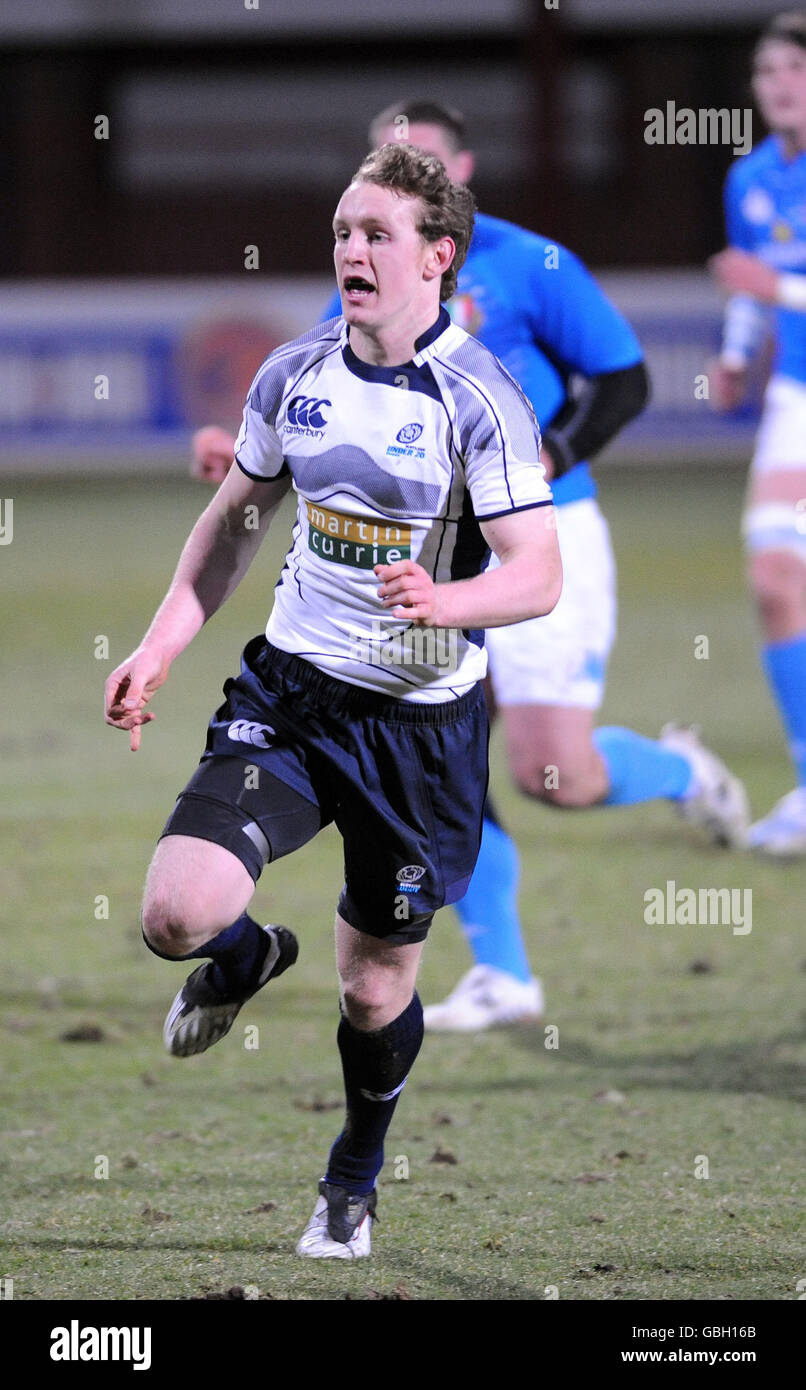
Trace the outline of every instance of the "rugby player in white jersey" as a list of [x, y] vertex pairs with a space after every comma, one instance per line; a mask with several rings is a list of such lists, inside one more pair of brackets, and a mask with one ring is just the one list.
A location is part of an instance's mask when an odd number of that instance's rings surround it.
[[[750, 848], [778, 858], [806, 854], [806, 12], [781, 14], [763, 31], [753, 57], [753, 94], [770, 134], [730, 168], [725, 189], [725, 206], [730, 246], [711, 262], [720, 283], [734, 294], [727, 311], [722, 355], [711, 371], [713, 400], [722, 410], [735, 408], [747, 392], [749, 364], [772, 328], [776, 341], [775, 363], [765, 396], [763, 416], [752, 463], [743, 529], [748, 556], [748, 570], [763, 633], [762, 663], [783, 724], [798, 783], [747, 835]], [[772, 323], [764, 306], [774, 306]]]
[[[487, 722], [482, 686], [486, 663], [481, 630], [549, 613], [560, 594], [561, 568], [549, 488], [539, 461], [539, 434], [532, 407], [493, 355], [451, 322], [441, 303], [450, 297], [473, 230], [473, 196], [450, 180], [439, 161], [406, 144], [386, 147], [365, 159], [339, 203], [334, 221], [336, 273], [344, 314], [272, 353], [258, 373], [247, 400], [233, 467], [189, 536], [169, 591], [139, 647], [111, 674], [106, 687], [106, 722], [129, 732], [133, 751], [153, 714], [146, 708], [174, 660], [237, 587], [289, 487], [298, 494], [298, 518], [265, 633], [244, 649], [240, 676], [225, 683], [225, 702], [211, 719], [203, 758], [169, 818], [147, 874], [142, 921], [146, 944], [165, 959], [210, 958], [187, 978], [165, 1020], [165, 1046], [176, 1057], [202, 1052], [228, 1032], [243, 1002], [296, 961], [297, 941], [288, 928], [259, 925], [245, 912], [263, 866], [307, 843], [323, 826], [335, 821], [344, 840], [345, 878], [336, 916], [337, 965], [342, 999], [338, 1041], [345, 1078], [346, 1120], [330, 1154], [314, 1212], [297, 1248], [300, 1255], [330, 1258], [367, 1256], [385, 1133], [423, 1037], [422, 1008], [414, 987], [420, 954], [434, 911], [464, 894], [477, 857], [487, 776]], [[451, 640], [438, 646], [422, 639], [440, 632]], [[487, 570], [490, 547], [501, 564]]]
[[[641, 349], [633, 331], [567, 247], [481, 212], [449, 312], [498, 356], [529, 397], [543, 425], [543, 464], [552, 482], [565, 579], [563, 596], [550, 618], [489, 633], [490, 693], [502, 719], [513, 777], [523, 792], [553, 806], [619, 805], [665, 797], [718, 843], [740, 843], [747, 818], [743, 788], [691, 730], [669, 725], [658, 741], [621, 727], [595, 728], [595, 715], [604, 695], [606, 665], [615, 630], [615, 568], [607, 525], [597, 502], [595, 483], [587, 463], [643, 406], [648, 391]], [[488, 798], [479, 859], [468, 893], [455, 905], [474, 963], [445, 1001], [425, 1007], [426, 1028], [464, 1032], [539, 1018], [543, 1011], [542, 983], [531, 971], [517, 909], [518, 858], [515, 845], [497, 819]], [[404, 137], [441, 160], [453, 182], [467, 184], [475, 169], [461, 114], [430, 100], [396, 102], [377, 115], [369, 129], [372, 149]], [[209, 426], [194, 435], [192, 470], [197, 477], [220, 481], [233, 461], [234, 438], [219, 427]], [[570, 381], [585, 382], [580, 393], [571, 392]], [[338, 302], [329, 304], [325, 317], [338, 313]]]

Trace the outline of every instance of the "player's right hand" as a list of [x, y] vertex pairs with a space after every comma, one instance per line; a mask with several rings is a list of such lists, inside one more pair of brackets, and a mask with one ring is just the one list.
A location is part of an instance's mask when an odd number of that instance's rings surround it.
[[719, 412], [728, 412], [736, 409], [743, 403], [747, 390], [748, 378], [747, 371], [742, 368], [730, 367], [717, 358], [709, 362], [707, 369], [709, 384], [709, 401], [713, 409]]
[[144, 712], [144, 706], [167, 677], [170, 662], [163, 652], [153, 648], [140, 647], [114, 670], [105, 683], [105, 717], [107, 724], [130, 733], [130, 750], [135, 751], [139, 750], [142, 726], [155, 718], [154, 713]]
[[190, 471], [192, 477], [217, 485], [224, 481], [234, 461], [235, 438], [226, 430], [213, 424], [199, 429], [193, 436], [191, 446], [192, 453]]

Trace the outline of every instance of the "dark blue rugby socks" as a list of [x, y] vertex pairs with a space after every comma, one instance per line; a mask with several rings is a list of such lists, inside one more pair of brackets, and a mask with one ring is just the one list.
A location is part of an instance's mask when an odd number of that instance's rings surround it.
[[183, 959], [210, 958], [214, 963], [210, 976], [212, 985], [221, 992], [223, 999], [238, 998], [256, 990], [271, 942], [269, 936], [245, 911], [235, 922]]
[[423, 1037], [423, 1010], [416, 991], [406, 1010], [390, 1023], [373, 1032], [360, 1032], [342, 1015], [337, 1035], [343, 1070], [347, 1105], [345, 1127], [332, 1147], [325, 1180], [357, 1194], [371, 1192], [383, 1164], [385, 1136], [392, 1119], [399, 1095], [420, 1049]]

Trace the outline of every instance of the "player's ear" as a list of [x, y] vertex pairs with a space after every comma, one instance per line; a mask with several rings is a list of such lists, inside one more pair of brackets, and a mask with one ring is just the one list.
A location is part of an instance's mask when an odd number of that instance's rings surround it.
[[472, 178], [475, 167], [475, 159], [473, 153], [469, 150], [461, 150], [454, 157], [452, 179], [454, 183], [468, 184]]
[[445, 236], [436, 241], [429, 244], [429, 249], [424, 269], [424, 278], [429, 281], [436, 277], [444, 274], [450, 266], [455, 256], [456, 250], [455, 243], [452, 238]]

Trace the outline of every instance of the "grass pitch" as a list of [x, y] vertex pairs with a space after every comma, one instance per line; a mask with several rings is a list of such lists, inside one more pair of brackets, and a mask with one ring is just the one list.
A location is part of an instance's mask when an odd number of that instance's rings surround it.
[[[259, 918], [293, 924], [302, 944], [298, 966], [245, 1007], [228, 1039], [204, 1056], [179, 1063], [162, 1052], [161, 1020], [188, 967], [160, 962], [141, 947], [136, 915], [151, 846], [202, 748], [206, 721], [247, 637], [263, 627], [289, 527], [284, 513], [239, 592], [175, 666], [137, 757], [101, 717], [103, 679], [136, 642], [166, 586], [183, 539], [206, 498], [197, 483], [142, 479], [4, 481], [3, 493], [14, 498], [14, 541], [0, 550], [4, 597], [2, 769], [3, 794], [2, 1175], [5, 1196], [0, 1267], [19, 1299], [186, 1299], [238, 1284], [269, 1298], [560, 1299], [794, 1299], [805, 1275], [801, 1121], [806, 1097], [803, 928], [806, 865], [765, 862], [704, 847], [665, 804], [563, 815], [523, 800], [511, 789], [497, 742], [493, 752], [496, 796], [522, 852], [522, 911], [533, 965], [545, 982], [549, 1027], [427, 1040], [390, 1132], [372, 1259], [353, 1266], [302, 1262], [292, 1254], [341, 1114], [331, 922], [340, 880], [340, 840], [333, 830], [265, 873], [252, 908]], [[748, 785], [757, 815], [792, 785], [782, 737], [760, 673], [737, 536], [742, 482], [736, 473], [629, 472], [606, 475], [602, 491], [620, 566], [621, 621], [602, 720], [654, 734], [668, 718], [692, 719]], [[646, 925], [643, 894], [672, 878], [678, 887], [752, 889], [752, 932], [737, 936], [729, 925]], [[443, 996], [470, 962], [449, 909], [436, 918], [419, 985], [425, 1001]]]

